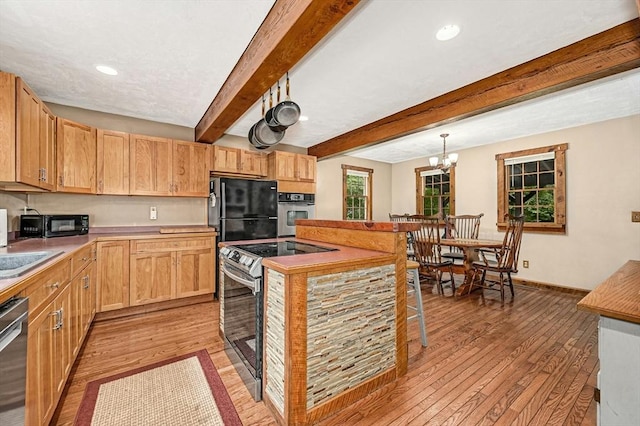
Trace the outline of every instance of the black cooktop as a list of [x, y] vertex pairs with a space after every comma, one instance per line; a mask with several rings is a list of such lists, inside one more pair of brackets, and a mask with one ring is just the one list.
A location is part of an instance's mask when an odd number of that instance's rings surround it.
[[233, 247], [264, 258], [267, 257], [283, 256], [303, 254], [318, 253], [338, 250], [338, 249], [319, 246], [311, 244], [293, 241], [279, 241], [281, 242], [257, 243], [253, 244], [235, 245]]

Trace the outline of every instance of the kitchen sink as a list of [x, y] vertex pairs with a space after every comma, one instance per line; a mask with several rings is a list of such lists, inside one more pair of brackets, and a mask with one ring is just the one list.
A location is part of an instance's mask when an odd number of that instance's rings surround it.
[[64, 251], [34, 251], [36, 252], [14, 253], [8, 253], [0, 254], [0, 279], [18, 277], [31, 269], [43, 263], [56, 256], [60, 255]]

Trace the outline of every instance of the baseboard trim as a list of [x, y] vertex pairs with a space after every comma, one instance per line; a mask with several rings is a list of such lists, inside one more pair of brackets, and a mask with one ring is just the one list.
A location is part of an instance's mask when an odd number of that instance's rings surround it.
[[585, 297], [589, 292], [590, 294], [590, 290], [581, 289], [566, 287], [558, 285], [535, 281], [522, 279], [514, 277], [513, 276], [512, 280], [514, 284], [532, 287], [541, 288], [547, 289], [564, 293], [577, 295]]
[[109, 311], [96, 313], [94, 320], [94, 322], [98, 322], [130, 316], [144, 314], [157, 311], [179, 307], [211, 301], [213, 300], [213, 293], [194, 296], [166, 301], [154, 303], [146, 305], [131, 307]]

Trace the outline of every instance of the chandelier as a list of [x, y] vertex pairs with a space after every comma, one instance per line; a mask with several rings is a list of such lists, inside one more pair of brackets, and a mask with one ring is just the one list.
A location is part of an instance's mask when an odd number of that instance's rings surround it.
[[447, 155], [446, 148], [446, 139], [449, 135], [448, 133], [444, 133], [439, 136], [443, 138], [443, 153], [441, 157], [435, 156], [429, 158], [429, 162], [431, 167], [442, 170], [444, 173], [448, 172], [449, 168], [456, 165], [458, 158], [458, 153], [452, 153]]

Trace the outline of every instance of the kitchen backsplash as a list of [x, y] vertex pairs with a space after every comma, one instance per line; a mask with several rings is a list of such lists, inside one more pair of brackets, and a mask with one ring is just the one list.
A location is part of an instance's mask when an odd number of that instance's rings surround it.
[[[192, 225], [207, 225], [207, 198], [120, 196], [65, 194], [29, 194], [0, 192], [0, 208], [6, 208], [8, 217], [8, 231], [14, 231], [19, 230], [19, 218], [25, 206], [35, 209], [42, 214], [68, 214], [73, 213], [90, 214], [90, 227], [133, 226]], [[152, 206], [157, 208], [157, 220], [149, 220], [149, 211]]]

